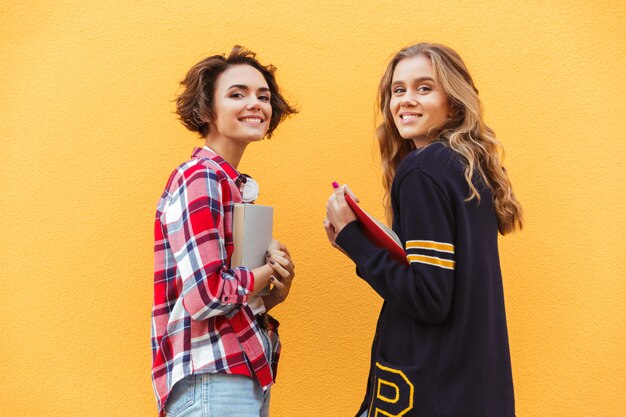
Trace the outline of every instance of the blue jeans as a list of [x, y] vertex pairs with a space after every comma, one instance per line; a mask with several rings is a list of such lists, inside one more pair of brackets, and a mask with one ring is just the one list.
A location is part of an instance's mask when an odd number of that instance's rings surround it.
[[165, 408], [167, 417], [227, 417], [231, 416], [246, 417], [269, 417], [269, 411], [270, 389], [264, 392], [257, 381], [246, 376], [215, 373], [207, 373], [188, 376], [175, 384], [168, 398]]

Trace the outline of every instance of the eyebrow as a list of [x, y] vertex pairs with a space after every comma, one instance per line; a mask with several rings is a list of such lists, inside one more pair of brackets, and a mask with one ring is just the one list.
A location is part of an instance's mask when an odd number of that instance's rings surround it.
[[[233, 84], [235, 85], [231, 85], [227, 90], [229, 90], [235, 88], [245, 90], [249, 90], [249, 88], [247, 85], [237, 84]], [[262, 87], [258, 89], [258, 91], [265, 92], [270, 92], [272, 91], [268, 88], [266, 87]]]
[[[431, 77], [419, 77], [421, 78], [414, 79], [413, 82], [419, 82], [428, 81], [435, 82], [435, 80]], [[401, 84], [404, 82], [402, 81], [396, 81], [392, 83], [392, 85]]]

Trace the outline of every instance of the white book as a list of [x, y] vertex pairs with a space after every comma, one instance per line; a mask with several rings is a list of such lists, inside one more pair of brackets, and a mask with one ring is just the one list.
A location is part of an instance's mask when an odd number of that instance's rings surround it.
[[[266, 263], [265, 254], [272, 240], [273, 234], [273, 207], [254, 204], [237, 203], [234, 205], [233, 218], [233, 236], [234, 248], [231, 260], [231, 267], [243, 266], [252, 269], [262, 266]], [[269, 293], [269, 288], [262, 291], [259, 295], [265, 295]]]

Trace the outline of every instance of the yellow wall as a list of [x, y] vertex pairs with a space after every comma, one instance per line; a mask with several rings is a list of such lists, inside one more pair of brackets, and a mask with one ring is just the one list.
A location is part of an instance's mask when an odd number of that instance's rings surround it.
[[277, 236], [292, 248], [298, 272], [289, 302], [275, 310], [282, 323], [284, 353], [272, 404], [273, 416], [351, 416], [362, 399], [368, 363], [368, 350], [381, 300], [356, 276], [350, 263], [327, 245], [322, 226], [325, 202], [334, 179], [351, 184], [366, 208], [382, 218], [380, 175], [373, 135], [373, 108], [377, 83], [390, 53], [414, 41], [438, 41], [456, 48], [468, 63], [485, 104], [486, 118], [507, 148], [506, 164], [526, 213], [526, 230], [500, 240], [518, 416], [622, 416], [626, 405], [626, 295], [624, 254], [626, 161], [624, 88], [626, 7], [622, 1], [565, 1], [477, 2], [352, 1], [327, 2], [191, 2], [71, 1], [3, 2], [0, 8], [0, 269], [0, 337], [0, 415], [5, 416], [152, 416], [156, 412], [150, 381], [150, 312], [152, 293], [152, 228], [155, 205], [171, 169], [186, 158], [199, 142], [175, 120], [172, 101], [184, 72], [200, 58], [240, 43], [258, 52], [260, 60], [277, 65], [280, 83], [302, 112], [281, 126], [272, 140], [250, 146], [240, 168], [260, 180], [263, 203], [276, 206]]

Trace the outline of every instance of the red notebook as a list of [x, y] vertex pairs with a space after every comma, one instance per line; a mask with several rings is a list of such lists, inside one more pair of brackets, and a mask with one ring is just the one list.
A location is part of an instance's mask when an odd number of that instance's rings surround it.
[[[345, 199], [354, 212], [357, 218], [361, 223], [365, 234], [369, 240], [377, 246], [388, 250], [393, 258], [404, 264], [409, 264], [402, 244], [395, 232], [382, 223], [377, 220], [362, 209], [349, 194], [345, 194]], [[339, 188], [338, 182], [333, 182], [333, 188]]]

